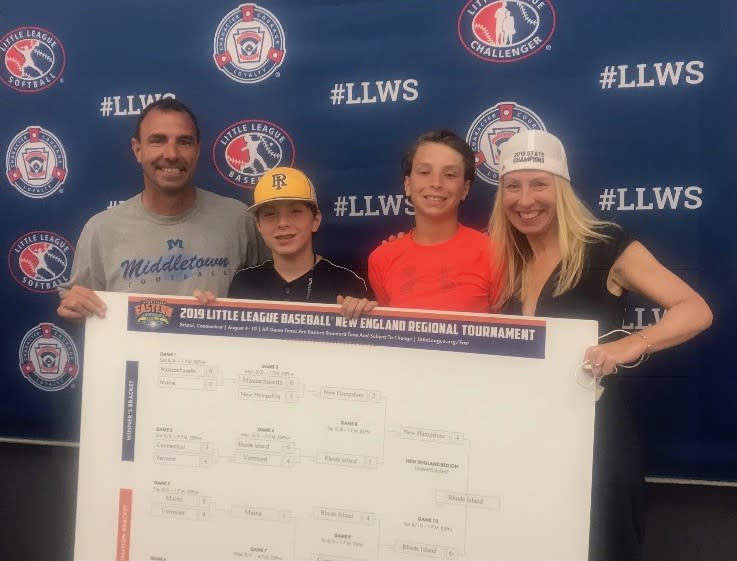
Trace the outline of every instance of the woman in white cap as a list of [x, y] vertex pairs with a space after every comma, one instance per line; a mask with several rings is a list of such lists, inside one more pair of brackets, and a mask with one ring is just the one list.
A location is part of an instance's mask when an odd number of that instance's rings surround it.
[[[645, 359], [651, 353], [672, 347], [693, 337], [711, 324], [712, 314], [706, 302], [687, 284], [657, 261], [641, 243], [633, 240], [616, 224], [597, 219], [580, 200], [571, 187], [565, 151], [559, 139], [546, 131], [532, 130], [517, 133], [502, 146], [500, 157], [500, 183], [491, 217], [489, 230], [493, 245], [503, 258], [505, 280], [497, 303], [503, 313], [598, 320], [600, 336], [622, 327], [624, 312], [623, 295], [630, 290], [643, 295], [668, 311], [657, 324], [619, 339], [589, 347], [582, 358], [587, 372], [596, 377], [615, 374], [618, 365], [629, 365]], [[638, 447], [622, 391], [622, 377], [609, 376], [602, 383], [607, 388], [597, 405], [595, 435], [590, 546], [590, 559], [635, 560], [641, 557], [644, 522], [644, 479]]]

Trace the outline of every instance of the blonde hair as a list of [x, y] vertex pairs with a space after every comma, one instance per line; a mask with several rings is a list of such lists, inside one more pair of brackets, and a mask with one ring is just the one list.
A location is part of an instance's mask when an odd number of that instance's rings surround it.
[[[610, 237], [600, 232], [603, 227], [615, 225], [610, 222], [597, 219], [575, 193], [569, 181], [562, 177], [553, 174], [554, 179], [559, 248], [561, 256], [560, 272], [552, 295], [558, 296], [568, 291], [577, 285], [581, 277], [584, 264], [586, 244], [605, 240]], [[488, 230], [497, 256], [497, 273], [505, 279], [495, 305], [500, 306], [513, 297], [523, 298], [528, 279], [528, 266], [532, 255], [532, 251], [525, 235], [516, 230], [507, 218], [501, 202], [504, 185], [503, 177], [497, 190]]]

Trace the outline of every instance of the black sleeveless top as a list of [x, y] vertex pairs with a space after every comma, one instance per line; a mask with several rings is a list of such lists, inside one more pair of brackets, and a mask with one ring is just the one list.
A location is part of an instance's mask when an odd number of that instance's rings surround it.
[[[612, 295], [607, 288], [607, 277], [612, 266], [616, 260], [633, 240], [620, 228], [614, 226], [606, 226], [599, 231], [609, 237], [603, 241], [597, 241], [587, 244], [582, 275], [577, 285], [562, 295], [554, 297], [553, 292], [560, 270], [560, 265], [555, 269], [542, 288], [534, 315], [541, 317], [553, 317], [594, 320], [599, 322], [599, 335], [605, 334], [615, 329], [621, 329], [624, 316], [624, 293], [620, 296]], [[522, 302], [517, 298], [512, 298], [502, 307], [501, 314], [522, 315]]]

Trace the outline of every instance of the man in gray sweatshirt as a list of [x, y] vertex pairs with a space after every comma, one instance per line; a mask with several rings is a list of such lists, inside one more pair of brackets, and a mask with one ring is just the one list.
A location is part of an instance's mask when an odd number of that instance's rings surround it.
[[220, 296], [226, 295], [234, 273], [241, 267], [257, 265], [268, 257], [268, 253], [258, 233], [253, 216], [242, 202], [214, 194], [195, 187], [192, 182], [200, 151], [199, 128], [194, 114], [182, 102], [167, 98], [155, 102], [142, 111], [131, 143], [133, 152], [143, 171], [144, 187], [142, 193], [92, 217], [83, 228], [78, 244], [69, 281], [59, 287], [61, 302], [57, 310], [60, 316], [67, 319], [80, 319], [94, 315], [104, 317], [105, 307], [93, 290], [179, 295], [191, 295], [195, 288], [206, 289]]

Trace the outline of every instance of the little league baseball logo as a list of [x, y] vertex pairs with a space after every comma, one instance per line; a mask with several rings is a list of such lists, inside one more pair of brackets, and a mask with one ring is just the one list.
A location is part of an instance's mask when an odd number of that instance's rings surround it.
[[57, 391], [66, 387], [76, 379], [79, 368], [79, 357], [75, 344], [67, 332], [51, 323], [43, 323], [29, 330], [23, 338], [19, 348], [19, 367], [25, 379], [40, 389], [46, 391]]
[[215, 141], [212, 152], [213, 162], [218, 173], [229, 182], [239, 187], [253, 188], [264, 173], [275, 167], [293, 165], [295, 158], [295, 147], [289, 135], [279, 126], [264, 120], [244, 120], [230, 126], [220, 133]]
[[241, 4], [222, 19], [215, 33], [213, 58], [218, 68], [232, 80], [243, 83], [254, 83], [262, 81], [272, 75], [283, 62], [286, 52], [284, 31], [278, 19], [269, 11], [255, 4]]
[[6, 172], [8, 180], [21, 194], [31, 198], [45, 198], [57, 192], [65, 182], [67, 175], [67, 157], [63, 146], [57, 137], [49, 131], [35, 125], [27, 128], [16, 135], [11, 142], [6, 154]]
[[546, 130], [542, 120], [531, 110], [513, 102], [500, 102], [480, 114], [471, 125], [466, 135], [466, 140], [475, 153], [477, 173], [484, 181], [496, 186], [499, 180], [499, 156], [502, 145], [512, 136], [522, 130], [532, 129], [539, 130]]
[[33, 292], [48, 293], [55, 292], [60, 283], [68, 281], [74, 252], [72, 245], [63, 237], [48, 231], [34, 231], [23, 235], [14, 242], [8, 253], [8, 265], [13, 278], [23, 287]]
[[41, 91], [55, 84], [60, 78], [63, 72], [65, 64], [65, 52], [62, 44], [52, 33], [44, 29], [36, 27], [20, 27], [5, 34], [0, 40], [0, 53], [3, 57], [2, 77], [5, 84], [15, 90], [28, 93]]
[[458, 37], [465, 49], [478, 58], [490, 62], [507, 63], [527, 58], [543, 49], [552, 36], [556, 25], [556, 12], [550, 0], [469, 0], [461, 11], [458, 21]]

